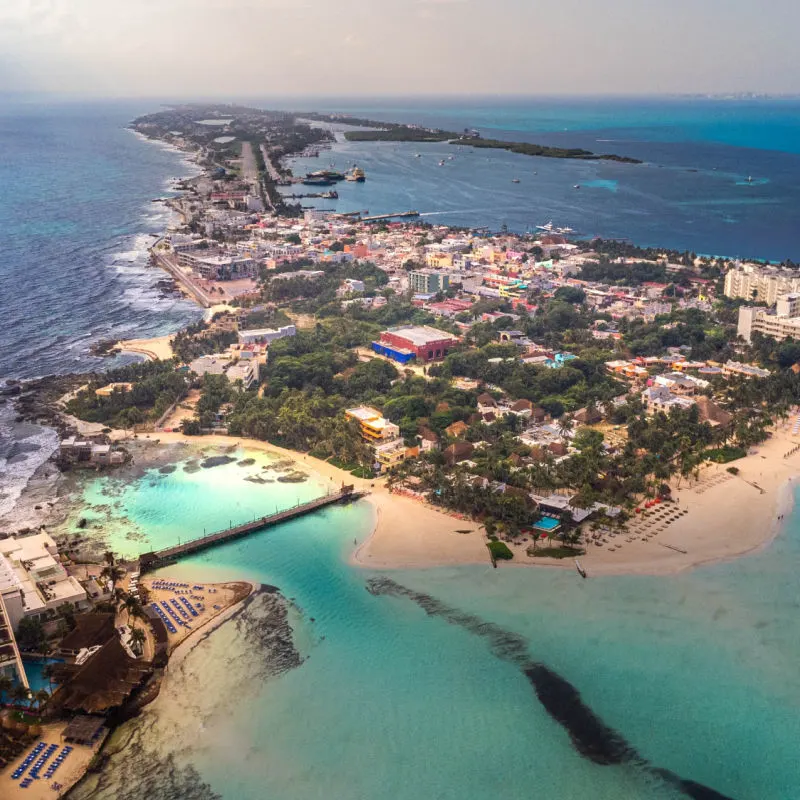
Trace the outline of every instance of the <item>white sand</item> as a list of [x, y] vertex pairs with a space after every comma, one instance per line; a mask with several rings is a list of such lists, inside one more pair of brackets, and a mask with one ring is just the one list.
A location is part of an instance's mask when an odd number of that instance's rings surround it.
[[[704, 467], [699, 485], [685, 483], [674, 491], [678, 508], [689, 511], [675, 521], [644, 527], [642, 521], [632, 521], [630, 532], [619, 534], [603, 547], [590, 546], [581, 561], [591, 574], [671, 573], [711, 561], [724, 560], [756, 550], [771, 541], [779, 529], [777, 515], [786, 514], [791, 507], [790, 481], [800, 475], [800, 451], [788, 458], [782, 456], [800, 442], [800, 437], [792, 437], [784, 426], [753, 454], [732, 464], [740, 470], [738, 477], [729, 476], [724, 465]], [[167, 442], [183, 441], [198, 444], [237, 445], [281, 454], [294, 459], [329, 481], [332, 488], [346, 482], [371, 492], [368, 500], [377, 511], [373, 533], [352, 554], [353, 563], [375, 569], [411, 568], [488, 562], [485, 539], [478, 523], [448, 515], [426, 503], [388, 492], [382, 479], [361, 480], [320, 460], [259, 441], [230, 437], [188, 437], [175, 433], [151, 434], [151, 438]], [[514, 548], [515, 560], [501, 567], [521, 565], [544, 566], [574, 569], [572, 560], [532, 559], [525, 554], [528, 543]], [[645, 542], [642, 535], [661, 526], [665, 526]], [[681, 553], [663, 546], [668, 544], [687, 552]], [[612, 543], [620, 549], [610, 550]], [[630, 543], [625, 539], [639, 537]]]
[[[0, 774], [0, 797], [4, 800], [12, 800], [16, 798], [34, 798], [34, 800], [51, 800], [61, 796], [83, 776], [94, 754], [98, 751], [103, 740], [102, 738], [92, 747], [72, 744], [73, 749], [52, 778], [48, 780], [44, 777], [46, 766], [52, 762], [52, 758], [47, 762], [38, 780], [34, 780], [28, 788], [22, 788], [19, 782], [23, 779], [12, 780], [11, 775], [27, 754], [29, 754], [34, 745], [28, 748]], [[61, 734], [67, 727], [66, 721], [42, 726], [42, 735], [38, 741], [58, 745], [55, 755], [59, 754], [64, 744], [61, 739]], [[59, 791], [51, 788], [54, 782], [62, 785]], [[27, 771], [23, 777], [29, 776]]]

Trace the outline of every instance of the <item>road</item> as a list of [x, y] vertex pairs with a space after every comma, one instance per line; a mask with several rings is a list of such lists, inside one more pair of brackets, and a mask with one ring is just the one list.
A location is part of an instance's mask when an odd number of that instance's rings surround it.
[[255, 157], [251, 143], [247, 141], [242, 141], [242, 172], [244, 180], [251, 186], [254, 194], [260, 195], [258, 172]]

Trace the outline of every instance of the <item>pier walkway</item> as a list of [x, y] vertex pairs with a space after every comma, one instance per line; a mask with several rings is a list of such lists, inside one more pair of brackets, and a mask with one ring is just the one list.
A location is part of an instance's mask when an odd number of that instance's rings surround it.
[[347, 503], [365, 496], [369, 492], [361, 491], [354, 491], [352, 486], [343, 486], [341, 490], [292, 507], [264, 517], [190, 540], [178, 545], [157, 551], [145, 553], [140, 556], [140, 569], [142, 573], [152, 570], [183, 557], [235, 539], [263, 529], [313, 512], [319, 509], [338, 503]]

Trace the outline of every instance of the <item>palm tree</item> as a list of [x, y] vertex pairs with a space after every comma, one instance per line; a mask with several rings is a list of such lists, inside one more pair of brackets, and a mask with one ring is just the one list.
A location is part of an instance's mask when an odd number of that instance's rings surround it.
[[146, 640], [146, 635], [143, 629], [139, 628], [134, 628], [131, 632], [131, 641], [134, 646], [134, 649], [141, 655], [143, 651], [143, 646]]
[[137, 618], [144, 619], [144, 611], [139, 599], [129, 594], [125, 599], [123, 605], [128, 613], [128, 620], [132, 628], [133, 626], [132, 621]]
[[35, 693], [34, 698], [36, 702], [37, 708], [39, 712], [42, 712], [45, 707], [50, 699], [50, 693], [44, 689], [40, 689]]
[[10, 695], [12, 702], [16, 705], [20, 705], [24, 702], [27, 701], [30, 695], [30, 690], [21, 684], [17, 684], [10, 690]]

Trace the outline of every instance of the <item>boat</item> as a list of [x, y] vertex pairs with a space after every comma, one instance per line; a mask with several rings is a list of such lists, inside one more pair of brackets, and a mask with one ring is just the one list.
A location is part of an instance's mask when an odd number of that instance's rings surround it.
[[582, 566], [578, 559], [575, 559], [575, 564], [577, 572], [581, 575], [582, 578], [587, 578], [587, 572]]
[[321, 193], [319, 198], [328, 199], [338, 199], [339, 196], [337, 191], [332, 190], [330, 191]]
[[421, 154], [419, 153], [415, 153], [414, 157], [416, 158], [420, 158], [421, 156]]
[[313, 172], [307, 174], [306, 178], [324, 178], [332, 182], [344, 180], [345, 176], [343, 173], [332, 170], [321, 170]]
[[750, 184], [752, 184], [753, 180], [752, 176], [748, 176], [747, 181]]
[[445, 161], [444, 160], [440, 160], [439, 162], [439, 166], [443, 166], [445, 165]]
[[354, 166], [345, 176], [346, 180], [352, 182], [364, 182], [366, 178], [363, 170], [356, 166]]
[[520, 183], [520, 179], [518, 178], [513, 178], [511, 182], [517, 184]]
[[315, 186], [329, 186], [333, 185], [334, 181], [328, 178], [321, 176], [308, 175], [302, 181], [302, 185]]
[[543, 231], [547, 233], [553, 233], [553, 224], [552, 220], [547, 223], [543, 225], [537, 225], [535, 229]]
[[572, 187], [575, 189], [580, 189], [581, 187], [581, 185], [580, 184], [576, 184]]

